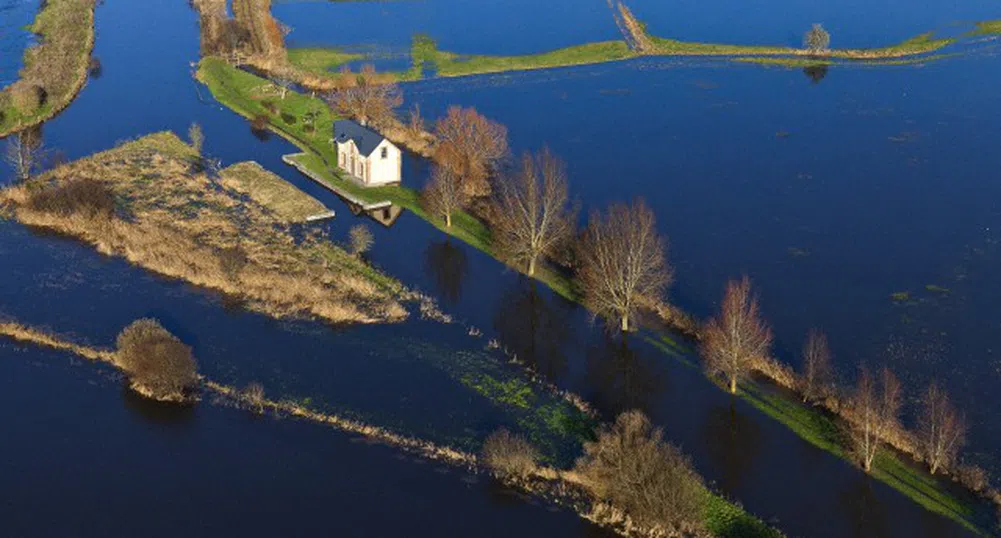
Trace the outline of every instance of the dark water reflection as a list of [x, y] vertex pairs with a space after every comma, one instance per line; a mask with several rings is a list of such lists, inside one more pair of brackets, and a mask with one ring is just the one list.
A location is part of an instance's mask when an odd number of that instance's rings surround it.
[[434, 282], [438, 296], [442, 298], [447, 305], [454, 305], [461, 297], [463, 281], [468, 269], [465, 251], [453, 243], [451, 239], [429, 243], [425, 251], [424, 260], [425, 267], [430, 279]]
[[553, 297], [551, 293], [542, 293], [539, 283], [518, 277], [502, 298], [493, 321], [493, 327], [504, 346], [528, 366], [551, 382], [559, 381], [566, 374], [567, 364], [566, 343], [571, 334], [568, 312], [574, 308], [565, 301]]
[[195, 422], [196, 404], [179, 404], [155, 401], [140, 395], [128, 387], [128, 383], [123, 383], [121, 389], [121, 399], [125, 409], [131, 412], [137, 417], [150, 424], [158, 426], [167, 426], [173, 429], [184, 430]]
[[650, 416], [657, 416], [660, 398], [669, 387], [666, 371], [654, 363], [655, 358], [648, 354], [642, 354], [633, 349], [629, 339], [610, 334], [602, 327], [587, 349], [586, 358], [586, 378], [592, 395], [590, 400], [594, 401], [598, 410], [609, 420], [623, 412], [631, 410], [639, 410]]
[[705, 443], [708, 448], [708, 455], [720, 471], [719, 486], [723, 492], [732, 495], [741, 490], [745, 480], [755, 466], [757, 457], [762, 449], [762, 432], [757, 423], [732, 404], [728, 405], [715, 405], [709, 409], [704, 427]]
[[827, 75], [829, 70], [829, 65], [813, 65], [802, 68], [804, 75], [815, 85], [820, 83]]

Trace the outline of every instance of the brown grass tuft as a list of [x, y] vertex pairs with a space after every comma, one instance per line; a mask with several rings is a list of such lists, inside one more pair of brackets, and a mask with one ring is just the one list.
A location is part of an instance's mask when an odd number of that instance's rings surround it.
[[539, 456], [537, 450], [523, 437], [513, 434], [504, 427], [489, 435], [483, 446], [483, 461], [499, 478], [521, 480], [530, 476], [536, 469]]

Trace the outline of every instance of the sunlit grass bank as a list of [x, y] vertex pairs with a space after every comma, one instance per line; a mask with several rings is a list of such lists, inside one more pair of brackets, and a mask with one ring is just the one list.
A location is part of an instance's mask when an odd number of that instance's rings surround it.
[[[883, 448], [873, 464], [872, 476], [888, 485], [928, 510], [951, 519], [976, 534], [987, 536], [981, 525], [991, 517], [988, 513], [977, 514], [978, 499], [947, 479], [932, 476], [922, 467], [889, 448]], [[786, 426], [800, 437], [816, 447], [847, 461], [853, 461], [846, 436], [846, 427], [841, 420], [825, 410], [805, 404], [794, 394], [778, 388], [767, 382], [751, 379], [740, 385], [737, 395], [765, 414]], [[646, 340], [691, 368], [700, 368], [687, 355], [675, 353], [676, 347], [659, 337]]]
[[43, 7], [28, 30], [39, 36], [39, 44], [28, 48], [24, 54], [24, 66], [20, 73], [20, 79], [0, 92], [0, 138], [38, 124], [52, 117], [69, 105], [87, 80], [91, 54], [94, 44], [94, 0], [49, 0], [42, 3]]

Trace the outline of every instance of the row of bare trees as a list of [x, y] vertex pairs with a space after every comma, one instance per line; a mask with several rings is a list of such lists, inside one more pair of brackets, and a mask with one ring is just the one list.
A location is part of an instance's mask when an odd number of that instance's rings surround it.
[[[916, 432], [912, 435], [901, 425], [900, 418], [903, 401], [901, 384], [890, 368], [884, 368], [875, 376], [868, 368], [860, 367], [855, 387], [843, 396], [837, 384], [826, 335], [817, 330], [810, 330], [803, 348], [802, 368], [797, 387], [804, 401], [823, 406], [839, 413], [848, 425], [847, 438], [860, 466], [869, 473], [882, 446], [894, 440], [914, 436], [919, 456], [927, 463], [932, 474], [954, 467], [965, 441], [967, 428], [964, 416], [955, 408], [946, 392], [933, 381], [922, 398], [922, 408]], [[728, 283], [718, 315], [707, 323], [702, 333], [701, 352], [707, 372], [712, 376], [721, 378], [731, 393], [736, 393], [739, 384], [769, 359], [772, 336], [771, 329], [763, 318], [749, 279], [745, 277]]]

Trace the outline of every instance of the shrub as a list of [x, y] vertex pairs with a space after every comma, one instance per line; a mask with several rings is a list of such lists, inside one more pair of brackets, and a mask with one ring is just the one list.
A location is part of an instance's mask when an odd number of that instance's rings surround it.
[[195, 361], [190, 348], [174, 336], [153, 319], [141, 319], [132, 323], [119, 334], [117, 341], [116, 362], [129, 377], [133, 388], [139, 392], [154, 399], [168, 401], [183, 401], [186, 397], [187, 392], [198, 380]]
[[528, 477], [536, 469], [538, 454], [534, 447], [522, 437], [511, 433], [506, 429], [502, 428], [489, 435], [483, 446], [483, 458], [488, 467], [499, 477], [521, 479]]
[[263, 413], [264, 407], [263, 405], [265, 398], [264, 388], [260, 383], [252, 382], [245, 387], [242, 392], [242, 395], [248, 404], [252, 406], [257, 413]]
[[42, 99], [44, 90], [39, 86], [27, 80], [21, 80], [11, 85], [9, 89], [12, 105], [21, 112], [26, 114], [34, 112], [42, 103]]
[[365, 253], [371, 248], [374, 242], [373, 235], [364, 224], [359, 224], [352, 227], [349, 231], [349, 237], [351, 250], [357, 257]]
[[229, 280], [237, 280], [241, 272], [248, 262], [248, 258], [246, 252], [242, 247], [236, 246], [222, 248], [218, 253], [220, 268]]
[[990, 484], [989, 476], [983, 468], [973, 465], [959, 465], [955, 472], [956, 480], [964, 486], [972, 491], [979, 493], [985, 491]]
[[664, 441], [662, 431], [654, 427], [640, 411], [629, 411], [619, 416], [613, 425], [603, 427], [595, 441], [585, 443], [583, 455], [575, 465], [586, 486], [595, 497], [625, 511], [631, 517], [642, 524], [695, 533], [702, 527], [705, 496], [701, 478], [694, 472], [688, 459], [674, 446]]
[[287, 113], [283, 113], [282, 112], [281, 117], [284, 122], [289, 125], [294, 125], [296, 122], [296, 118], [294, 115]]
[[269, 124], [270, 124], [270, 120], [268, 116], [264, 114], [259, 114], [254, 117], [251, 121], [251, 129], [261, 131], [266, 130]]
[[268, 111], [273, 114], [277, 112], [277, 106], [273, 101], [269, 100], [265, 100], [261, 102], [261, 103], [264, 108]]
[[110, 189], [102, 181], [86, 178], [60, 183], [54, 183], [40, 189], [33, 191], [27, 203], [28, 209], [66, 217], [74, 215], [82, 215], [92, 218], [110, 218], [115, 212], [115, 199]]

